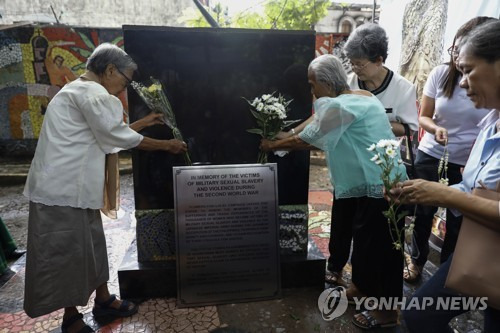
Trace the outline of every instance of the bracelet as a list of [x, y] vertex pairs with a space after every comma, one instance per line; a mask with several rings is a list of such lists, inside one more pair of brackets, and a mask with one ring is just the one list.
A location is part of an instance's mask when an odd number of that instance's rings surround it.
[[292, 135], [295, 135], [296, 133], [294, 128], [292, 128], [291, 131]]

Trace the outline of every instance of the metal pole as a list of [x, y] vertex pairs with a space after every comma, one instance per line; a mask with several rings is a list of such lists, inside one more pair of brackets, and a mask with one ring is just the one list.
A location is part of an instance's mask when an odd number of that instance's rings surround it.
[[218, 28], [220, 27], [218, 23], [216, 21], [204, 7], [200, 4], [198, 0], [193, 0], [193, 1], [204, 17], [210, 25], [211, 27]]
[[373, 0], [373, 4], [372, 17], [372, 23], [375, 23], [375, 18], [376, 4], [376, 0]]

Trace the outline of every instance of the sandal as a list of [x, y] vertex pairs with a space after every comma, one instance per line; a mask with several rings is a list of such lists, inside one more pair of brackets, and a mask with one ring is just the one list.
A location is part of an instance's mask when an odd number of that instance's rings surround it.
[[412, 262], [406, 264], [403, 271], [403, 278], [405, 282], [412, 283], [416, 282], [421, 278], [423, 267], [415, 264]]
[[[79, 313], [75, 315], [66, 320], [63, 319], [61, 327], [61, 332], [64, 333], [68, 333], [69, 331], [69, 327], [70, 327], [78, 321], [80, 320], [83, 321], [83, 314]], [[95, 332], [91, 327], [85, 324], [85, 321], [84, 323], [85, 325], [76, 333], [90, 333]]]
[[[119, 308], [114, 308], [110, 306], [116, 299], [116, 295], [111, 295], [109, 299], [103, 302], [101, 302], [95, 299], [95, 305], [93, 308], [92, 312], [95, 317], [109, 316], [120, 317], [128, 317], [138, 312], [138, 305], [135, 304], [126, 300], [122, 300]], [[130, 309], [130, 304], [132, 306]]]
[[347, 287], [347, 283], [343, 280], [341, 272], [332, 272], [327, 270], [325, 276], [325, 282], [329, 284], [336, 285], [340, 286]]
[[353, 316], [352, 323], [356, 326], [362, 329], [367, 330], [382, 328], [388, 328], [397, 326], [398, 324], [397, 320], [384, 323], [379, 323], [377, 319], [372, 316], [369, 312], [370, 311], [363, 311], [358, 314], [359, 315], [367, 322], [360, 321], [359, 319], [356, 319], [360, 317]]

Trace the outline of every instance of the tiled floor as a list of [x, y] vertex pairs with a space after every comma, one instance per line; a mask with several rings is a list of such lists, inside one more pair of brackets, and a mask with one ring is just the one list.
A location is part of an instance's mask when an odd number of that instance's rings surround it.
[[[141, 301], [138, 314], [131, 317], [114, 321], [110, 323], [96, 322], [92, 315], [93, 295], [87, 306], [79, 309], [84, 315], [84, 320], [98, 332], [173, 332], [177, 333], [200, 332], [240, 333], [255, 332], [297, 333], [322, 332], [359, 332], [350, 322], [354, 310], [349, 308], [345, 314], [336, 320], [329, 322], [323, 320], [317, 306], [317, 300], [321, 290], [303, 288], [283, 290], [282, 299], [267, 301], [180, 309], [176, 307], [176, 298], [155, 298]], [[0, 289], [0, 333], [15, 332], [59, 332], [63, 313], [59, 311], [34, 319], [29, 318], [22, 309], [24, 282], [24, 256], [9, 268], [15, 273]], [[135, 219], [133, 215], [134, 206], [131, 175], [124, 175], [121, 182], [122, 195], [121, 205], [123, 209], [118, 220], [104, 219], [110, 267], [110, 279], [109, 284], [111, 292], [119, 293], [117, 270], [125, 253], [135, 234]], [[332, 193], [321, 184], [309, 193], [309, 209], [310, 215], [309, 224], [310, 240], [327, 258], [331, 215]], [[462, 332], [481, 332], [481, 314], [473, 313], [467, 316], [456, 319], [453, 324]], [[436, 268], [429, 262], [426, 266], [423, 283]], [[415, 290], [415, 286], [405, 285], [404, 295], [409, 295]], [[407, 331], [403, 324], [400, 328], [388, 332]], [[349, 277], [349, 267], [344, 277]]]
[[[93, 295], [87, 306], [79, 308], [80, 312], [84, 314], [84, 320], [89, 325], [100, 332], [208, 332], [226, 327], [220, 320], [216, 306], [210, 306], [182, 309], [176, 308], [176, 298], [162, 298], [145, 300], [140, 304], [139, 313], [131, 317], [114, 321], [110, 323], [99, 323], [95, 321], [91, 313], [93, 302]], [[32, 320], [22, 310], [24, 281], [24, 256], [9, 268], [15, 273], [0, 289], [0, 333], [15, 332], [59, 332], [62, 319], [62, 310]], [[118, 293], [119, 289], [117, 275], [117, 270], [126, 251], [135, 236], [135, 219], [133, 215], [133, 196], [131, 192], [131, 176], [124, 176], [122, 180], [122, 209], [118, 220], [103, 219], [107, 242], [110, 268], [110, 274], [109, 288], [112, 293]], [[311, 237], [318, 247], [327, 251], [327, 246], [329, 230], [330, 209], [332, 201], [331, 191], [323, 190], [321, 191], [312, 191], [310, 202], [311, 216], [320, 217], [310, 220], [314, 222], [314, 231], [320, 231]]]

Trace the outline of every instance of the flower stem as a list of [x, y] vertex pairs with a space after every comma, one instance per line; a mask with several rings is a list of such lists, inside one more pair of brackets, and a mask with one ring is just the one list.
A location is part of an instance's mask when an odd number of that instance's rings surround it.
[[264, 164], [268, 162], [268, 156], [267, 152], [260, 150], [258, 156], [257, 163]]

